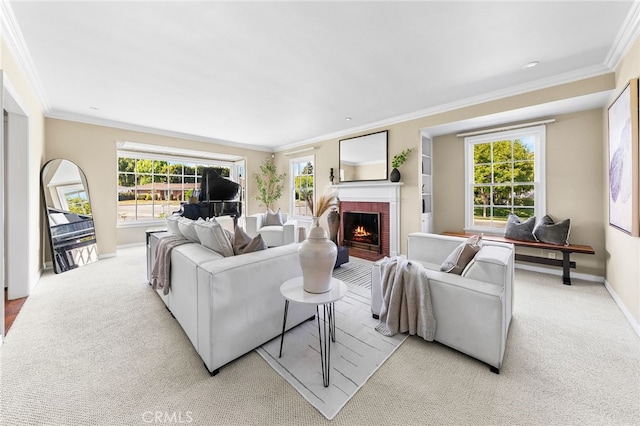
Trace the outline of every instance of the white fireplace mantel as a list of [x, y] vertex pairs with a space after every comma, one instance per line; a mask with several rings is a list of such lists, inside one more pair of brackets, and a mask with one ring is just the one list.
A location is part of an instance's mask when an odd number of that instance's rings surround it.
[[389, 203], [390, 221], [389, 225], [390, 233], [389, 239], [390, 245], [389, 249], [391, 258], [400, 254], [400, 190], [403, 182], [377, 181], [364, 182], [350, 182], [331, 185], [331, 189], [338, 190], [338, 196], [341, 201], [362, 202], [385, 202]]

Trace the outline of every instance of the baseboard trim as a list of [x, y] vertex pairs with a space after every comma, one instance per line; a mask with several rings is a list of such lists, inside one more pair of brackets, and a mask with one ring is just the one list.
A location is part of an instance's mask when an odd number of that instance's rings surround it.
[[610, 285], [606, 279], [605, 279], [604, 283], [605, 287], [630, 324], [633, 329], [640, 338], [640, 323], [633, 317], [617, 294], [614, 290]]
[[[515, 268], [526, 270], [543, 273], [559, 276], [562, 277], [562, 270], [557, 268], [549, 268], [541, 266], [536, 266], [519, 262], [515, 262]], [[606, 283], [604, 277], [590, 274], [578, 273], [572, 271], [570, 274], [571, 278], [576, 278], [588, 281], [595, 282], [603, 284]]]

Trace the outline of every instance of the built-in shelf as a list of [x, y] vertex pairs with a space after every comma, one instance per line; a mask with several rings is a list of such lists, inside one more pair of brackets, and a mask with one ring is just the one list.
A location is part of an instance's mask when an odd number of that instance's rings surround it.
[[432, 175], [432, 168], [433, 164], [432, 157], [432, 139], [422, 134], [420, 152], [421, 156], [420, 173], [420, 194], [421, 200], [420, 204], [421, 212], [421, 224], [422, 232], [433, 232], [433, 205], [432, 192], [433, 188]]

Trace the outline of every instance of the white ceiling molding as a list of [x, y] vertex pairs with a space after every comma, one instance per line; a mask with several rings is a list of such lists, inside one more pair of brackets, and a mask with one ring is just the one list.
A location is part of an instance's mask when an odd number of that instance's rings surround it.
[[116, 141], [117, 150], [132, 152], [145, 153], [162, 154], [193, 159], [202, 158], [214, 160], [231, 161], [236, 161], [243, 160], [245, 157], [235, 155], [209, 152], [205, 151], [186, 149], [176, 147], [133, 142], [127, 141]]
[[319, 148], [315, 146], [313, 146], [311, 147], [305, 148], [288, 152], [285, 152], [284, 155], [287, 156], [298, 154], [305, 152], [317, 150]]
[[567, 114], [576, 112], [602, 108], [606, 105], [611, 94], [612, 90], [600, 92], [526, 107], [482, 116], [478, 116], [455, 122], [451, 122], [422, 129], [422, 134], [428, 137], [433, 138], [438, 136], [470, 131], [474, 129], [479, 129], [486, 128], [490, 126], [503, 126], [509, 123], [514, 123], [525, 121], [542, 119], [546, 117]]
[[480, 130], [471, 131], [457, 134], [456, 137], [460, 138], [463, 137], [473, 136], [499, 132], [535, 126], [548, 124], [556, 122], [556, 119], [548, 119], [539, 121], [523, 123], [495, 128]]
[[622, 25], [610, 50], [605, 58], [604, 65], [611, 69], [615, 69], [620, 61], [640, 34], [640, 3], [636, 1], [632, 4], [631, 8]]
[[[173, 130], [164, 130], [163, 127], [179, 114], [164, 116], [165, 122], [154, 120], [158, 116], [143, 116], [136, 122], [134, 111], [129, 114], [112, 114], [110, 118], [99, 118], [100, 114], [107, 117], [106, 113], [95, 111], [95, 115], [85, 110], [93, 105], [101, 106], [90, 101], [80, 108], [70, 108], [58, 99], [61, 95], [55, 91], [63, 86], [47, 82], [50, 97], [46, 95], [41, 79], [34, 65], [33, 54], [47, 45], [34, 43], [29, 50], [24, 35], [32, 42], [29, 36], [39, 32], [41, 37], [46, 39], [51, 36], [46, 30], [50, 26], [54, 27], [56, 20], [50, 18], [48, 13], [43, 13], [43, 8], [39, 6], [26, 7], [27, 3], [10, 2], [6, 0], [0, 0], [0, 34], [6, 42], [9, 50], [24, 73], [47, 117], [136, 131], [266, 152], [281, 152], [333, 138], [337, 138], [416, 119], [501, 99], [507, 97], [568, 83], [612, 72], [640, 33], [640, 3], [635, 1], [625, 8], [626, 16], [620, 12], [611, 15], [619, 22], [623, 22], [620, 28], [610, 28], [606, 36], [606, 46], [611, 46], [604, 60], [602, 56], [606, 49], [601, 50], [597, 58], [587, 63], [592, 65], [553, 76], [542, 78], [523, 84], [518, 84], [522, 79], [512, 79], [512, 87], [505, 81], [502, 89], [461, 99], [457, 97], [442, 98], [427, 108], [415, 111], [415, 107], [421, 104], [414, 103], [410, 108], [389, 109], [384, 114], [370, 115], [369, 119], [362, 116], [357, 127], [339, 130], [335, 125], [322, 127], [310, 125], [322, 120], [309, 119], [309, 131], [304, 132], [293, 126], [293, 130], [299, 131], [297, 135], [287, 138], [287, 134], [282, 131], [278, 134], [273, 128], [272, 124], [281, 122], [276, 118], [269, 121], [259, 120], [266, 114], [247, 119], [254, 132], [243, 132], [242, 126], [230, 127], [233, 131], [239, 132], [236, 140], [232, 131], [224, 131], [224, 122], [212, 130], [198, 124], [207, 122], [199, 119], [188, 124], [177, 122], [172, 126]], [[23, 19], [22, 13], [30, 13], [25, 21], [36, 25], [31, 28], [27, 24], [22, 33], [17, 18]], [[195, 115], [198, 111], [189, 111], [189, 104], [182, 104], [180, 111]], [[59, 28], [59, 32], [63, 33], [74, 28], [72, 19], [65, 28]], [[46, 63], [40, 70], [41, 77], [50, 77], [46, 74], [48, 70]], [[238, 101], [237, 110], [243, 111], [240, 100], [231, 97], [232, 101]], [[464, 82], [453, 81], [450, 84], [462, 87]], [[68, 101], [71, 105], [82, 97], [78, 96]], [[137, 99], [151, 99], [153, 95], [144, 97], [138, 94]], [[606, 14], [606, 9], [599, 8], [601, 15]], [[571, 54], [573, 50], [565, 51], [563, 57]], [[291, 8], [290, 13], [300, 12], [295, 8]], [[65, 94], [71, 94], [73, 90], [66, 90]], [[279, 140], [287, 145], [277, 145]], [[402, 111], [414, 111], [404, 115]], [[252, 143], [238, 142], [244, 139]], [[272, 145], [260, 145], [263, 141]], [[346, 115], [355, 115], [351, 110]], [[117, 109], [117, 105], [111, 105], [112, 109]], [[67, 55], [73, 55], [73, 51], [69, 51]], [[215, 138], [218, 133], [222, 139]], [[617, 35], [612, 43], [613, 34]], [[599, 22], [593, 18], [590, 22]], [[140, 111], [144, 111], [144, 107], [140, 106]], [[14, 10], [20, 13], [15, 16]], [[549, 75], [547, 73], [533, 75]], [[62, 42], [61, 46], [69, 45]], [[289, 136], [296, 132], [290, 131]], [[616, 10], [623, 10], [619, 6]], [[426, 106], [430, 103], [421, 103]]]
[[33, 89], [37, 98], [40, 103], [45, 114], [50, 111], [50, 104], [42, 85], [28, 48], [16, 20], [10, 5], [7, 0], [0, 0], [0, 33], [7, 44], [14, 58], [25, 74], [30, 85]]
[[395, 124], [472, 106], [551, 87], [552, 87], [598, 76], [613, 72], [602, 64], [566, 73], [508, 88], [442, 105], [379, 121], [310, 139], [279, 147], [276, 152], [291, 149], [304, 145], [341, 137]]
[[128, 123], [87, 116], [83, 115], [63, 112], [54, 112], [45, 115], [50, 118], [101, 126], [125, 130], [176, 138], [221, 145], [267, 152], [274, 152], [271, 148], [263, 146], [246, 144], [205, 137], [196, 135], [161, 129], [154, 128]]

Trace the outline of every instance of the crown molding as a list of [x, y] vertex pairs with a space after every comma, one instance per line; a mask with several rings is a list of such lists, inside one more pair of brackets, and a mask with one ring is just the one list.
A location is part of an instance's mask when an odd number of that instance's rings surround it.
[[57, 111], [52, 111], [44, 115], [49, 118], [82, 123], [144, 133], [208, 143], [244, 149], [267, 152], [271, 153], [274, 150], [270, 147], [235, 142], [211, 138], [193, 134], [150, 127], [123, 122], [87, 116], [86, 115]]
[[313, 143], [317, 143], [331, 139], [338, 138], [386, 126], [447, 112], [526, 93], [603, 75], [613, 71], [603, 65], [596, 65], [538, 80], [473, 97], [466, 98], [461, 100], [428, 108], [355, 127], [279, 147], [275, 150], [278, 152]]
[[617, 35], [615, 40], [604, 61], [604, 65], [613, 70], [617, 67], [619, 63], [640, 34], [640, 2], [634, 1]]
[[49, 112], [51, 108], [45, 91], [42, 85], [28, 48], [11, 7], [7, 0], [0, 0], [0, 34], [6, 43], [16, 61], [23, 71], [39, 102], [45, 114]]

